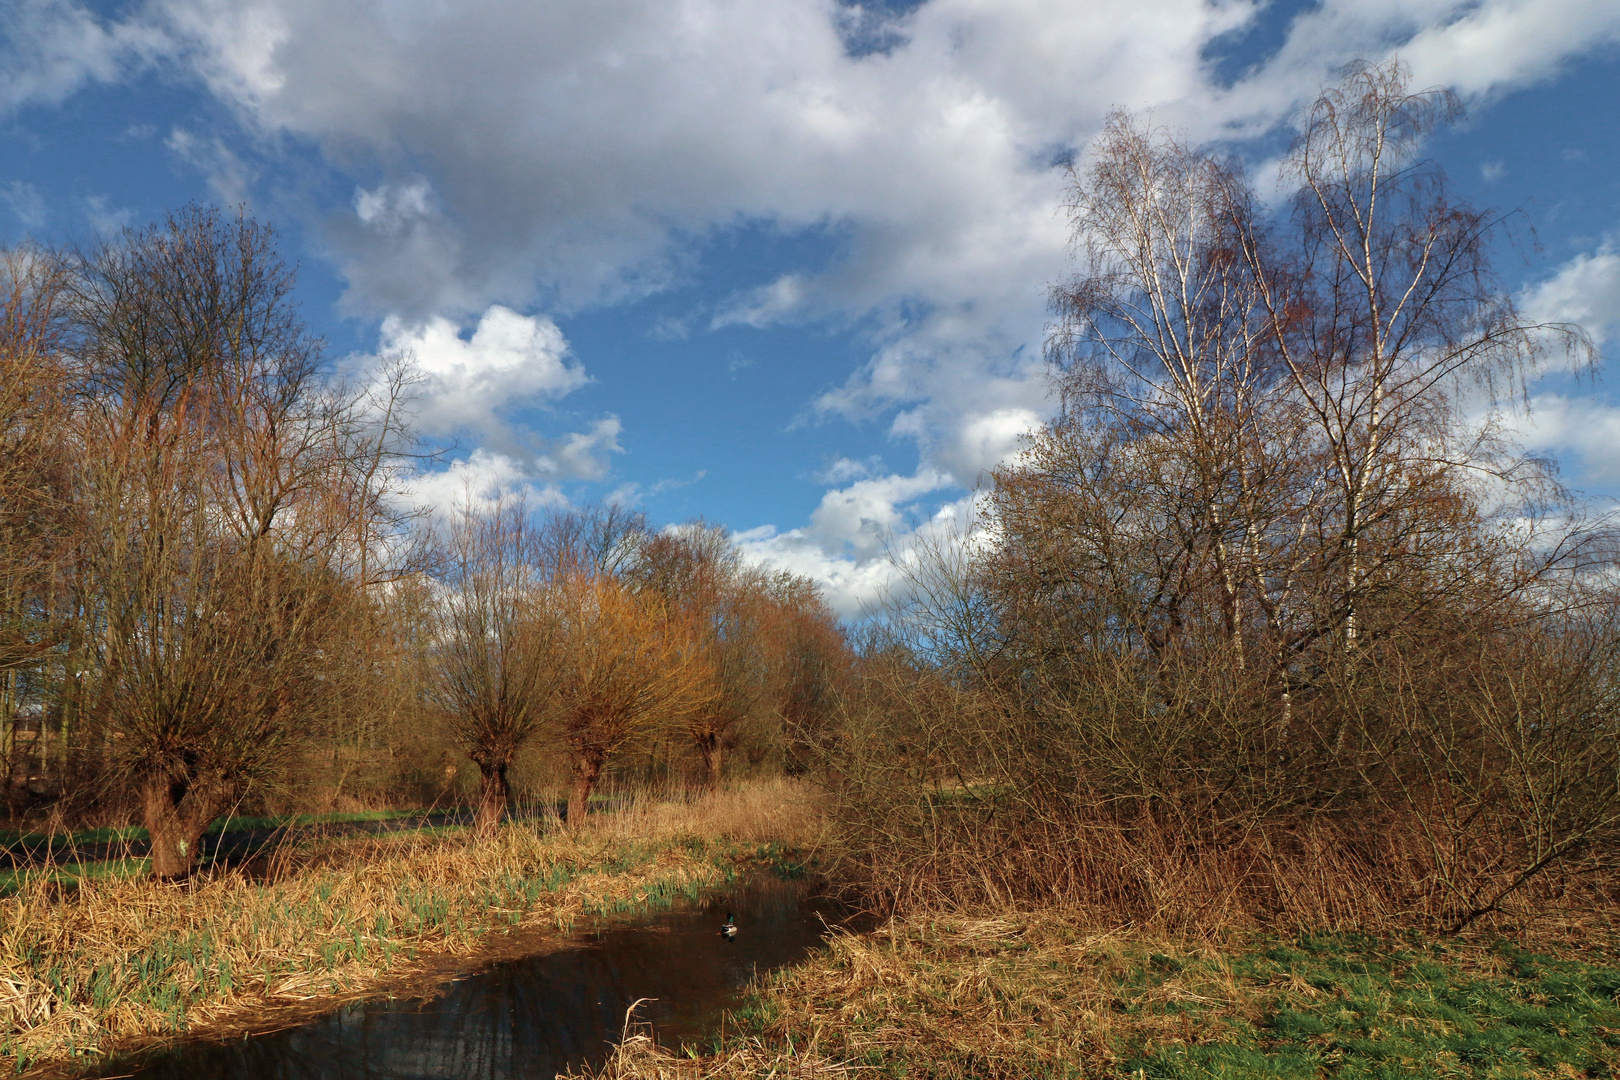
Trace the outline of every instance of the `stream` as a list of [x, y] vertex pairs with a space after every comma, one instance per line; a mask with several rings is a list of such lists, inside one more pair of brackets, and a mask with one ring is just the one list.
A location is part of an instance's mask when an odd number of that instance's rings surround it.
[[[549, 1080], [560, 1070], [600, 1064], [620, 1035], [628, 1007], [639, 998], [654, 998], [637, 1010], [637, 1020], [651, 1022], [661, 1045], [704, 1044], [715, 1031], [724, 1010], [737, 1006], [741, 990], [755, 974], [801, 960], [848, 911], [801, 883], [761, 877], [681, 909], [657, 914], [635, 924], [607, 924], [562, 950], [498, 963], [448, 984], [438, 996], [425, 1000], [380, 1000], [356, 1003], [296, 1028], [225, 1042], [188, 1042], [145, 1058], [110, 1061], [86, 1077], [115, 1077], [264, 1080]], [[735, 913], [739, 933], [733, 941], [717, 933], [728, 911]]]

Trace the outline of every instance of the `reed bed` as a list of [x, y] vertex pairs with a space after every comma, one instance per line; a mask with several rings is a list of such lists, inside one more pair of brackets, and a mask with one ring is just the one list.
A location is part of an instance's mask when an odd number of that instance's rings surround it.
[[744, 789], [731, 797], [720, 795], [664, 813], [649, 803], [598, 816], [578, 830], [510, 825], [483, 842], [462, 833], [406, 834], [329, 843], [291, 858], [264, 882], [231, 872], [177, 886], [142, 879], [84, 880], [71, 889], [39, 881], [0, 901], [0, 1066], [14, 1070], [126, 1051], [193, 1031], [239, 1027], [259, 1012], [362, 996], [448, 960], [469, 960], [489, 948], [497, 931], [568, 932], [578, 921], [667, 906], [775, 859], [781, 844], [742, 843], [693, 831], [701, 825], [750, 819], [756, 795]]
[[793, 778], [777, 777], [713, 791], [676, 786], [662, 791], [632, 790], [619, 799], [616, 811], [590, 818], [591, 828], [600, 836], [630, 840], [667, 838], [696, 835], [749, 845], [772, 844], [813, 855], [829, 842], [824, 792], [816, 786]]

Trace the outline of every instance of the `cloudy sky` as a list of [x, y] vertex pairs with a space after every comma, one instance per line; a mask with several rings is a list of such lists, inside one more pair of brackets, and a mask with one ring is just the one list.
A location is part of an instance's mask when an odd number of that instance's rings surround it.
[[[884, 579], [884, 547], [961, 513], [972, 488], [1050, 409], [1042, 354], [1047, 288], [1067, 270], [1062, 163], [1082, 152], [1110, 109], [1122, 107], [1249, 155], [1258, 176], [1286, 139], [1288, 118], [1349, 60], [1401, 57], [1421, 85], [1449, 85], [1465, 99], [1470, 117], [1427, 147], [1469, 197], [1533, 224], [1500, 267], [1529, 310], [1620, 341], [1620, 4], [1603, 0], [837, 0], [6, 0], [0, 21], [0, 241], [83, 239], [193, 200], [246, 207], [281, 230], [284, 255], [299, 265], [303, 316], [329, 342], [332, 364], [361, 373], [380, 356], [408, 350], [422, 372], [418, 427], [457, 446], [447, 472], [422, 482], [424, 499], [503, 485], [530, 490], [532, 500], [621, 499], [666, 522], [701, 515], [734, 528], [757, 555], [817, 576], [850, 613]], [[1560, 454], [1568, 481], [1600, 497], [1620, 493], [1620, 401], [1611, 385], [1552, 378], [1539, 387], [1526, 442]]]

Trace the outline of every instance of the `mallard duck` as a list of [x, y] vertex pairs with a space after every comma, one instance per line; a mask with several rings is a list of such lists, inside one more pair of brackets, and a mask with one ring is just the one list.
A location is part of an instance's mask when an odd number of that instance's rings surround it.
[[724, 923], [718, 932], [720, 936], [729, 940], [736, 937], [738, 930], [734, 920], [734, 915], [730, 912], [728, 912]]

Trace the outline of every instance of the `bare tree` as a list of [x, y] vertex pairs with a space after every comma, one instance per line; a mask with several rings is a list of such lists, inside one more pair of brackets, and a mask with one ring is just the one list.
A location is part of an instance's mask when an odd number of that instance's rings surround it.
[[546, 607], [546, 590], [539, 571], [538, 539], [522, 500], [505, 500], [481, 513], [466, 505], [457, 514], [444, 545], [436, 642], [436, 676], [430, 693], [448, 718], [454, 740], [481, 770], [476, 829], [483, 836], [495, 832], [509, 796], [508, 772], [516, 752], [540, 731], [562, 680], [557, 647], [557, 619]]
[[[1586, 350], [1579, 331], [1525, 321], [1492, 274], [1489, 257], [1503, 220], [1455, 199], [1439, 169], [1418, 156], [1421, 137], [1455, 111], [1443, 91], [1410, 92], [1399, 66], [1357, 66], [1306, 110], [1285, 174], [1298, 188], [1286, 214], [1268, 214], [1235, 164], [1117, 115], [1074, 174], [1070, 205], [1083, 272], [1054, 291], [1062, 319], [1051, 345], [1063, 410], [995, 480], [983, 533], [914, 592], [908, 663], [927, 658], [961, 700], [964, 731], [920, 730], [919, 770], [993, 776], [991, 818], [963, 812], [964, 828], [1000, 822], [1001, 870], [970, 866], [991, 840], [949, 832], [974, 887], [1020, 891], [1019, 874], [1056, 888], [1095, 888], [1157, 909], [1163, 880], [1213, 880], [1211, 904], [1250, 888], [1293, 897], [1311, 892], [1294, 860], [1332, 834], [1340, 889], [1453, 924], [1484, 912], [1551, 866], [1591, 854], [1616, 821], [1608, 746], [1611, 713], [1604, 610], [1614, 599], [1586, 570], [1605, 564], [1606, 532], [1569, 515], [1554, 529], [1545, 510], [1561, 496], [1545, 464], [1516, 453], [1497, 422], [1552, 347]], [[1484, 661], [1493, 652], [1516, 656], [1511, 674]]]
[[68, 416], [65, 372], [60, 349], [63, 266], [50, 252], [25, 247], [0, 254], [0, 725], [0, 752], [7, 761], [7, 799], [16, 805], [34, 757], [42, 747], [53, 661], [67, 632], [65, 601], [76, 536], [68, 463], [72, 449], [61, 437]]
[[636, 561], [651, 533], [645, 515], [615, 503], [598, 502], [579, 506], [551, 508], [542, 515], [537, 527], [537, 557], [548, 577], [620, 575]]
[[291, 304], [292, 274], [276, 257], [271, 231], [247, 219], [192, 207], [153, 228], [130, 232], [72, 260], [68, 348], [76, 386], [77, 493], [84, 521], [83, 614], [97, 752], [136, 788], [152, 844], [153, 873], [166, 878], [189, 872], [200, 835], [214, 817], [285, 768], [289, 749], [328, 709], [330, 641], [353, 597], [341, 572], [351, 531], [332, 511], [331, 493], [350, 453], [318, 371], [320, 344], [306, 335]]

